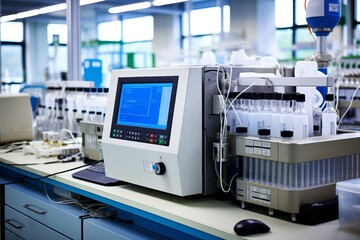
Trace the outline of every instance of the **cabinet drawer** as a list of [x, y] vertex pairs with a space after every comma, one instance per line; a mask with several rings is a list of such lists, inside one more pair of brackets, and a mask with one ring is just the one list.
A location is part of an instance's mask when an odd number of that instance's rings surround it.
[[6, 229], [5, 230], [5, 240], [22, 240], [24, 239], [20, 237], [10, 231]]
[[73, 239], [81, 239], [81, 221], [79, 217], [85, 214], [80, 209], [72, 205], [63, 205], [50, 202], [46, 196], [43, 189], [37, 189], [30, 185], [20, 184], [14, 184], [5, 186], [5, 204], [33, 219]]
[[98, 219], [85, 219], [83, 227], [83, 234], [84, 240], [88, 240], [111, 239], [130, 239], [134, 240], [153, 239], [159, 240], [160, 239], [170, 239], [166, 237], [155, 232], [150, 231], [133, 224], [122, 223], [116, 222], [106, 219]]
[[63, 235], [45, 226], [34, 220], [15, 210], [5, 205], [5, 228], [9, 230], [15, 234], [23, 238], [28, 239], [37, 239], [58, 240], [62, 240], [70, 239]]

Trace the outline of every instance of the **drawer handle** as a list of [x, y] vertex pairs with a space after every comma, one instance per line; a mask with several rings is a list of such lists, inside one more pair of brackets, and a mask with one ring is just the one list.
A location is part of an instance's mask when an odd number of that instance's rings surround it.
[[31, 204], [26, 204], [24, 205], [23, 206], [23, 207], [34, 212], [38, 214], [44, 214], [47, 212], [43, 210], [34, 206], [29, 205]]
[[12, 219], [5, 219], [5, 222], [12, 226], [13, 227], [17, 229], [20, 229], [24, 227], [19, 223], [16, 221]]

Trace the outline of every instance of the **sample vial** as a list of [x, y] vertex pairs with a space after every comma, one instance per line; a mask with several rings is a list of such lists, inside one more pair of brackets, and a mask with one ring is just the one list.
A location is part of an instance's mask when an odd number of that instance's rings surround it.
[[337, 119], [337, 115], [335, 110], [333, 106], [334, 96], [333, 94], [326, 94], [325, 99], [326, 103], [326, 107], [323, 112], [322, 115], [322, 136], [336, 135], [337, 125], [336, 127]]

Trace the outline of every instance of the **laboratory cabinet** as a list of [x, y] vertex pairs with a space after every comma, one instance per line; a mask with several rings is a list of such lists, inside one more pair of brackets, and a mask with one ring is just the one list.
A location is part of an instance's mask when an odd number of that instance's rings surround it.
[[44, 239], [45, 235], [47, 240], [52, 239], [81, 239], [81, 216], [85, 215], [80, 208], [73, 205], [64, 205], [51, 202], [47, 197], [43, 189], [26, 184], [13, 184], [5, 186], [5, 212], [4, 217], [5, 225], [5, 229], [22, 238], [29, 239]]
[[4, 239], [7, 240], [22, 240], [24, 239], [20, 237], [10, 231], [6, 229], [5, 228], [5, 233], [4, 237], [5, 235]]
[[135, 240], [148, 239], [160, 240], [171, 239], [152, 231], [150, 231], [133, 224], [124, 222], [113, 221], [109, 219], [92, 218], [90, 219], [85, 219], [83, 223], [83, 240], [113, 239], [130, 239]]

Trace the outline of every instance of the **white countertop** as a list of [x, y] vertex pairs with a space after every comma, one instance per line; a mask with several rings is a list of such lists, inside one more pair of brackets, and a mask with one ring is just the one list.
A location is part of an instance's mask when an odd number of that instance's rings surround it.
[[[130, 184], [121, 186], [107, 187], [75, 179], [70, 175], [79, 169], [49, 177], [59, 182], [82, 190], [150, 213], [185, 225], [224, 239], [243, 239], [239, 236], [237, 236], [233, 230], [234, 225], [241, 220], [251, 218], [260, 220], [267, 224], [271, 229], [270, 233], [259, 234], [246, 237], [246, 239], [274, 239], [310, 240], [314, 239], [318, 240], [323, 239], [329, 240], [334, 239], [348, 240], [355, 239], [360, 239], [360, 232], [356, 232], [339, 228], [338, 220], [336, 220], [314, 226], [308, 226], [289, 222], [265, 215], [252, 212], [248, 210], [244, 210], [228, 201], [219, 201], [205, 196], [181, 197], [175, 196]], [[73, 162], [69, 163], [61, 163], [41, 165], [17, 166], [16, 167], [38, 175], [43, 176], [79, 166], [84, 164], [81, 162]], [[42, 158], [37, 159], [32, 155], [25, 155], [19, 152], [0, 154], [0, 162], [8, 164], [22, 164], [38, 162], [47, 162], [55, 159]]]

